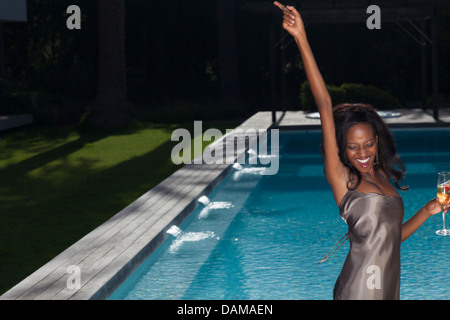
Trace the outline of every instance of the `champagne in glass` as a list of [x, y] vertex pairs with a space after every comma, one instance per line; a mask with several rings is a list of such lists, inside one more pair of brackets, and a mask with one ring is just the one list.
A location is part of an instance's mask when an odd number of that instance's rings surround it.
[[[437, 197], [442, 209], [447, 205], [450, 203], [450, 172], [439, 172], [438, 176], [437, 193]], [[450, 230], [446, 229], [445, 218], [445, 214], [443, 211], [443, 229], [441, 230], [436, 231], [437, 236], [438, 235], [450, 235]]]

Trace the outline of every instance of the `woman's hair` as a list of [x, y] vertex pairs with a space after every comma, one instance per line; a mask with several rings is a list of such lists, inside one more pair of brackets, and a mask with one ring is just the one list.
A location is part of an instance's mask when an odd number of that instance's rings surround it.
[[347, 132], [351, 126], [361, 123], [367, 123], [371, 125], [376, 136], [378, 136], [378, 162], [376, 166], [381, 169], [387, 174], [389, 179], [393, 178], [398, 189], [405, 191], [409, 187], [399, 185], [399, 181], [403, 178], [406, 170], [404, 164], [397, 153], [394, 140], [387, 126], [372, 106], [365, 104], [345, 104], [336, 105], [333, 110], [336, 132], [336, 137], [339, 150], [339, 156], [342, 163], [350, 169], [350, 175], [357, 176], [357, 182], [354, 187], [350, 177], [347, 187], [352, 190], [357, 188], [361, 182], [362, 177], [360, 173], [351, 163], [347, 157]]

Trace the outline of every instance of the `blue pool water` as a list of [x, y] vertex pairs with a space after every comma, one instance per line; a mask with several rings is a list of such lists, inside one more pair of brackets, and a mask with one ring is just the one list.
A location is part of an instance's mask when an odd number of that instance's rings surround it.
[[[333, 287], [349, 249], [348, 241], [324, 264], [317, 263], [346, 231], [346, 225], [340, 217], [330, 189], [325, 179], [320, 151], [321, 133], [317, 131], [303, 132], [280, 132], [280, 171], [274, 176], [265, 176], [250, 172], [235, 171], [228, 175], [208, 197], [219, 208], [209, 209], [202, 204], [179, 226], [181, 234], [171, 236], [112, 294], [111, 299], [332, 299]], [[402, 244], [401, 299], [450, 299], [450, 237], [437, 236], [434, 231], [442, 227], [442, 215], [438, 214], [427, 220], [416, 233]], [[435, 197], [437, 172], [450, 169], [450, 129], [422, 129], [418, 130], [394, 130], [393, 133], [401, 156], [407, 167], [407, 175], [404, 184], [409, 185], [411, 190], [401, 193], [405, 206], [405, 219], [409, 218], [429, 200]]]

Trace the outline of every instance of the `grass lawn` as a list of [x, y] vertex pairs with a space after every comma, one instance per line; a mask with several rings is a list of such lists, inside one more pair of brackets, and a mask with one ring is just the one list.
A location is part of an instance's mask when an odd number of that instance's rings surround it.
[[[43, 265], [65, 249], [118, 212], [179, 168], [173, 164], [170, 157], [172, 148], [178, 143], [170, 140], [173, 130], [180, 127], [193, 131], [193, 123], [183, 125], [134, 122], [130, 126], [106, 134], [90, 132], [81, 133], [73, 128], [24, 128], [8, 133], [0, 133], [0, 239], [0, 295]], [[222, 133], [237, 126], [239, 123], [203, 123], [203, 131], [210, 127], [218, 128]]]

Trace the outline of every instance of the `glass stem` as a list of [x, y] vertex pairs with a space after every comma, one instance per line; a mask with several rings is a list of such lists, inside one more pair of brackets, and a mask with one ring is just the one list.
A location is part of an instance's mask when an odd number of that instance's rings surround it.
[[445, 215], [444, 211], [442, 212], [443, 218], [443, 230], [446, 230], [446, 228]]

